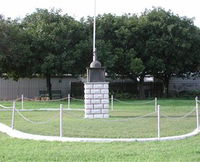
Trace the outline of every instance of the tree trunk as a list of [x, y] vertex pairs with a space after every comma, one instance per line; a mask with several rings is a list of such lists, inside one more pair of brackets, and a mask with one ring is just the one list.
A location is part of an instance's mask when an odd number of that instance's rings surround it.
[[46, 76], [47, 86], [47, 90], [50, 101], [52, 98], [52, 94], [51, 87], [52, 89], [51, 80], [51, 76], [52, 75], [48, 74]]
[[145, 98], [144, 85], [144, 77], [141, 77], [141, 78], [139, 82], [139, 97], [140, 99], [144, 99]]
[[165, 79], [163, 82], [163, 93], [164, 97], [169, 97], [169, 79]]

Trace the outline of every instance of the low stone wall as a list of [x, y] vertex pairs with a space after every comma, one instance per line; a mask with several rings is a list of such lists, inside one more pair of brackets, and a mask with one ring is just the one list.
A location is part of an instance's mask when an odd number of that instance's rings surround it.
[[96, 118], [109, 118], [109, 87], [108, 82], [88, 82], [84, 84], [85, 104], [85, 118], [91, 118], [89, 119]]

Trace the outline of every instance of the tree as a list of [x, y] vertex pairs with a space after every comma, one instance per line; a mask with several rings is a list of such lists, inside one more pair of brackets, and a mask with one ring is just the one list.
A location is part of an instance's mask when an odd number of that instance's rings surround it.
[[[192, 19], [175, 15], [170, 11], [166, 11], [161, 8], [155, 8], [151, 10], [147, 10], [139, 17], [135, 15], [126, 15], [118, 16], [110, 14], [97, 15], [97, 38], [96, 42], [98, 59], [106, 69], [109, 76], [113, 78], [129, 78], [135, 81], [138, 85], [140, 98], [144, 98], [144, 76], [151, 75], [163, 81], [164, 92], [167, 96], [168, 92], [169, 79], [174, 76], [186, 77], [190, 75], [199, 75], [200, 63], [199, 59], [200, 53], [200, 29], [194, 26]], [[92, 50], [93, 18], [89, 16], [86, 20], [82, 18], [80, 22], [67, 15], [61, 15], [61, 11], [57, 10], [53, 10], [49, 11], [44, 9], [38, 9], [32, 14], [27, 16], [21, 21], [7, 19], [6, 21], [3, 16], [0, 16], [0, 75], [4, 74], [8, 77], [16, 78], [23, 77], [30, 77], [37, 75], [46, 77], [49, 96], [51, 99], [51, 76], [61, 76], [68, 74], [76, 76], [86, 74], [85, 68], [89, 65], [92, 60]]]
[[16, 80], [20, 77], [24, 77], [28, 75], [31, 75], [30, 62], [31, 53], [27, 40], [27, 36], [25, 32], [20, 28], [20, 23], [18, 23], [18, 20], [16, 20], [4, 19], [3, 16], [0, 16], [0, 62], [1, 62], [0, 66], [0, 70], [1, 76], [6, 77], [10, 77]]
[[[126, 59], [127, 55], [126, 54], [130, 49], [129, 47], [125, 47], [126, 45], [125, 41], [127, 41], [124, 35], [127, 34], [126, 31], [123, 31], [123, 27], [124, 29], [126, 22], [127, 24], [126, 19], [128, 19], [128, 15], [124, 15], [124, 17], [112, 15], [110, 14], [106, 14], [102, 15], [97, 16], [97, 27], [96, 40], [97, 52], [98, 58], [103, 65], [104, 66], [106, 66], [107, 74], [108, 72], [109, 76], [116, 77], [125, 76], [126, 74], [125, 62], [123, 61], [127, 61], [131, 59], [130, 58]], [[89, 17], [86, 23], [88, 27], [88, 31], [89, 35], [88, 42], [90, 42], [91, 45], [92, 43], [92, 28], [93, 28], [92, 24], [93, 22], [91, 17]]]
[[146, 65], [141, 61], [140, 57], [137, 53], [136, 48], [136, 43], [138, 40], [138, 18], [136, 15], [132, 15], [114, 16], [109, 14], [99, 17], [99, 24], [97, 23], [100, 29], [96, 32], [101, 31], [98, 35], [101, 41], [96, 41], [101, 43], [98, 50], [101, 51], [100, 57], [107, 66], [108, 71], [110, 75], [115, 78], [117, 77], [122, 79], [129, 78], [139, 85], [139, 90], [141, 98], [143, 98], [142, 86], [140, 86], [140, 80], [139, 83], [137, 79], [145, 76], [144, 70]]
[[35, 13], [26, 16], [22, 22], [23, 29], [27, 32], [30, 37], [29, 41], [30, 45], [31, 51], [34, 55], [32, 65], [33, 72], [46, 77], [47, 85], [47, 90], [49, 94], [50, 99], [52, 98], [51, 91], [51, 76], [63, 76], [63, 74], [73, 74], [77, 73], [76, 69], [72, 67], [74, 67], [76, 63], [76, 58], [77, 58], [75, 50], [75, 46], [82, 40], [84, 35], [82, 33], [82, 27], [79, 22], [75, 21], [73, 18], [66, 15], [61, 15], [59, 10], [55, 11], [53, 10], [49, 11], [45, 9], [37, 9]]
[[[138, 17], [135, 15], [129, 15], [117, 16], [109, 14], [105, 14], [97, 16], [97, 31], [96, 35], [97, 39], [97, 51], [100, 62], [106, 67], [107, 72], [110, 77], [115, 78], [120, 78], [124, 79], [129, 78], [133, 80], [138, 84], [138, 78], [142, 77], [145, 66], [138, 55], [135, 49], [137, 39], [138, 35]], [[90, 31], [90, 36], [92, 39], [92, 18], [89, 17], [87, 21], [90, 26], [88, 24]], [[138, 86], [141, 87], [143, 86]]]
[[199, 45], [199, 30], [193, 25], [193, 21], [185, 17], [179, 17], [178, 15], [174, 15], [172, 12], [159, 8], [154, 9], [145, 11], [142, 15], [139, 20], [139, 32], [140, 40], [138, 40], [136, 49], [141, 59], [146, 66], [145, 70], [147, 74], [151, 74], [155, 77], [162, 80], [164, 84], [164, 93], [167, 97], [168, 91], [169, 81], [172, 76], [184, 76], [189, 73], [195, 70], [194, 65], [194, 56], [199, 54], [199, 48], [197, 44]]

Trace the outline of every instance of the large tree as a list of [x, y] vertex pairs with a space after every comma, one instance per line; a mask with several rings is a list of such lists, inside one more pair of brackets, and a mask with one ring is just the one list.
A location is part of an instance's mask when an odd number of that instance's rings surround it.
[[10, 77], [17, 80], [20, 77], [30, 76], [31, 74], [31, 70], [30, 63], [31, 54], [30, 47], [27, 41], [27, 36], [26, 32], [23, 31], [18, 20], [4, 19], [4, 17], [0, 15], [0, 70], [1, 76], [6, 77]]
[[80, 23], [76, 21], [71, 17], [67, 15], [62, 16], [59, 10], [56, 11], [54, 10], [49, 11], [45, 9], [37, 9], [37, 11], [32, 14], [25, 17], [22, 23], [23, 28], [29, 35], [29, 40], [31, 51], [34, 55], [32, 66], [33, 72], [46, 77], [47, 85], [47, 90], [49, 94], [50, 99], [52, 98], [51, 89], [51, 76], [63, 76], [63, 74], [73, 74], [78, 73], [77, 69], [75, 68], [76, 60], [78, 57], [75, 52], [77, 44], [82, 40], [84, 36], [82, 31], [82, 27]]
[[199, 29], [193, 25], [193, 21], [185, 17], [179, 17], [178, 15], [174, 15], [171, 11], [166, 11], [160, 8], [155, 9], [145, 11], [140, 18], [139, 27], [139, 33], [140, 39], [137, 43], [137, 50], [140, 57], [146, 66], [145, 70], [147, 74], [151, 74], [155, 77], [162, 80], [164, 84], [164, 94], [168, 95], [168, 91], [169, 81], [172, 76], [185, 76], [193, 71], [197, 71], [194, 66], [197, 62], [193, 59], [199, 55]]
[[[134, 46], [133, 45], [135, 40], [131, 40], [130, 36], [134, 29], [137, 24], [137, 18], [135, 15], [131, 16], [128, 15], [118, 16], [110, 14], [106, 14], [102, 15], [97, 16], [97, 25], [96, 42], [98, 59], [102, 62], [103, 66], [106, 66], [107, 74], [108, 72], [109, 76], [126, 78], [128, 76], [135, 78], [135, 76], [131, 75], [130, 76], [129, 70], [131, 61], [135, 56]], [[92, 46], [92, 28], [93, 28], [92, 24], [93, 22], [91, 17], [88, 17], [88, 18], [85, 24], [87, 25], [88, 31], [88, 41]]]
[[[185, 77], [191, 75], [195, 75], [199, 73], [200, 61], [199, 62], [200, 50], [200, 32], [198, 28], [193, 25], [193, 21], [185, 17], [180, 17], [174, 14], [170, 11], [166, 11], [160, 8], [156, 8], [151, 10], [146, 10], [141, 16], [131, 15], [126, 15], [118, 16], [110, 14], [99, 15], [97, 18], [97, 31], [96, 35], [97, 53], [99, 59], [106, 68], [109, 75], [113, 78], [129, 78], [138, 83], [140, 95], [143, 99], [144, 95], [143, 85], [145, 76], [150, 74], [163, 81], [164, 93], [168, 94], [168, 89], [169, 81], [172, 76], [178, 76]], [[89, 65], [92, 60], [92, 50], [93, 18], [89, 17], [85, 20], [77, 21], [67, 15], [61, 15], [61, 12], [53, 10], [49, 11], [44, 9], [37, 9], [34, 13], [25, 17], [20, 23], [16, 20], [12, 21], [10, 19], [6, 20], [0, 15], [0, 74], [6, 73], [10, 77], [16, 78], [36, 75], [45, 76], [47, 81], [47, 89], [51, 99], [51, 76], [63, 76], [63, 74], [80, 75], [86, 72], [85, 68]]]
[[[145, 75], [144, 70], [145, 66], [138, 55], [136, 49], [135, 51], [136, 43], [138, 40], [138, 17], [135, 15], [126, 15], [118, 16], [110, 14], [106, 14], [97, 17], [97, 49], [99, 57], [101, 61], [106, 67], [108, 73], [110, 77], [115, 78], [120, 78], [125, 79], [129, 78], [135, 81], [139, 85], [138, 78]], [[141, 93], [141, 85], [139, 89]]]

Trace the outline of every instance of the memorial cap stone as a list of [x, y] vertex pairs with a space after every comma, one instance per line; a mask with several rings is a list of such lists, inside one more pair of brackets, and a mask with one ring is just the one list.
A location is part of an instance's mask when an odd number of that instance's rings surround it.
[[101, 68], [101, 64], [98, 60], [94, 60], [90, 65], [90, 68]]

